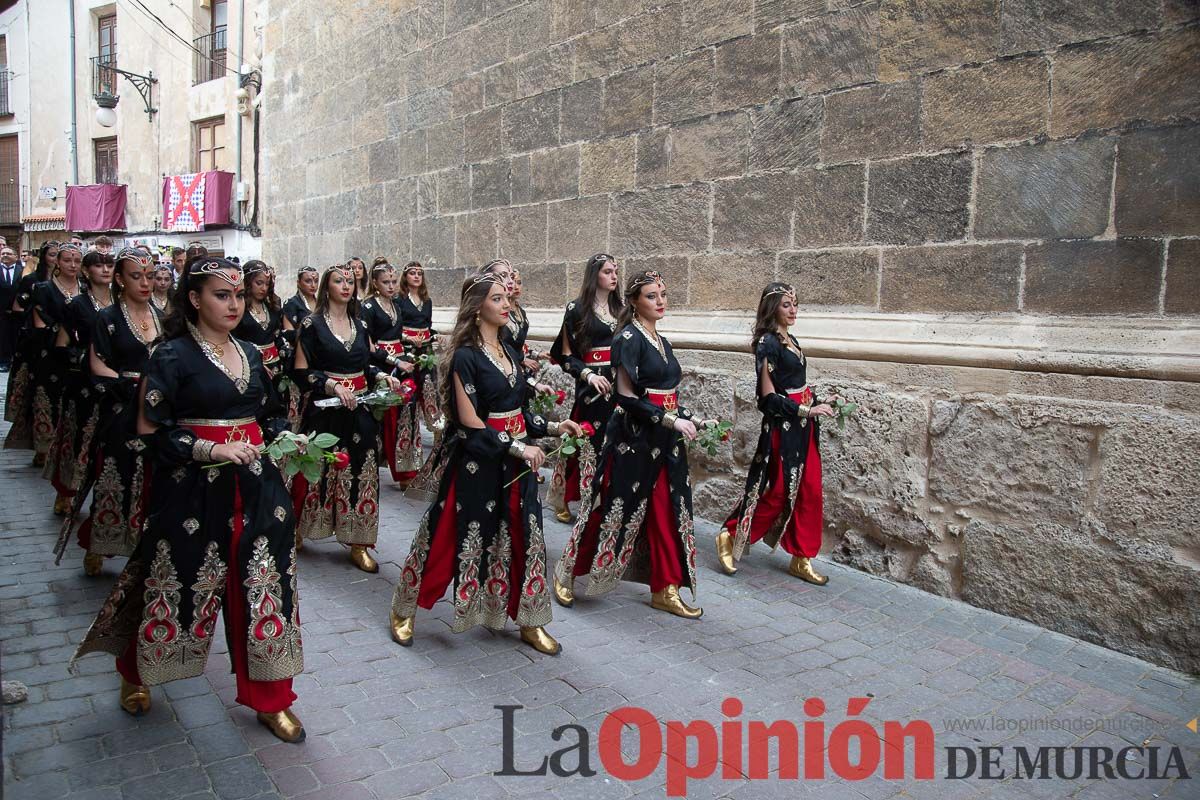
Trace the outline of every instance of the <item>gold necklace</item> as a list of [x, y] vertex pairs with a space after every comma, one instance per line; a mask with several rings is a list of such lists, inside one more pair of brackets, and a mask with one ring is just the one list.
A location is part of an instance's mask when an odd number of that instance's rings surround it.
[[653, 344], [664, 361], [667, 361], [666, 351], [661, 339], [656, 332], [652, 334], [645, 328], [635, 316], [632, 324]]

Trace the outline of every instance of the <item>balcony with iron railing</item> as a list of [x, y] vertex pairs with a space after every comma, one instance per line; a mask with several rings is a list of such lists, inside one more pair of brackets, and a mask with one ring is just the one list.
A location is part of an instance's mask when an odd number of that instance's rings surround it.
[[209, 34], [196, 38], [193, 42], [194, 53], [193, 57], [194, 65], [194, 74], [193, 85], [197, 85], [224, 77], [226, 73], [226, 52], [227, 28], [221, 27]]
[[10, 87], [12, 72], [6, 69], [0, 69], [0, 117], [12, 115], [13, 112], [10, 101]]
[[117, 66], [117, 60], [115, 47], [110, 52], [91, 58], [92, 74], [92, 96], [109, 95], [118, 96], [118, 88], [119, 74], [116, 70]]

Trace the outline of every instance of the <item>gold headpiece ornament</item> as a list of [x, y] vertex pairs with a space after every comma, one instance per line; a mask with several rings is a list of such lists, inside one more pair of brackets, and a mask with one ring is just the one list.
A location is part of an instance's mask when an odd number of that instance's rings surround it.
[[632, 281], [629, 286], [630, 290], [636, 289], [642, 286], [661, 281], [665, 286], [665, 281], [660, 271], [647, 271], [641, 274]]
[[132, 260], [140, 266], [144, 268], [150, 266], [153, 261], [152, 257], [141, 249], [125, 247], [119, 252], [114, 262], [117, 264], [124, 260]]
[[[189, 279], [200, 276], [216, 276], [233, 287], [241, 286], [243, 279], [243, 274], [239, 265], [222, 258], [205, 257], [192, 264], [188, 273]], [[237, 273], [231, 277], [230, 271]]]
[[789, 296], [794, 301], [796, 300], [796, 296], [794, 287], [785, 284], [780, 287], [772, 290], [765, 293], [764, 297], [768, 297], [778, 295], [782, 295]]

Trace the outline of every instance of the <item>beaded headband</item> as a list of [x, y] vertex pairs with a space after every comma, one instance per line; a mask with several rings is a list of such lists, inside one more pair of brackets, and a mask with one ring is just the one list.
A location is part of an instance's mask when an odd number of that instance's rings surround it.
[[[192, 278], [203, 276], [216, 276], [233, 287], [241, 285], [243, 281], [243, 274], [239, 265], [225, 259], [212, 257], [206, 257], [193, 264], [189, 273], [189, 283]], [[236, 272], [235, 277], [229, 274], [230, 270]]]
[[502, 258], [498, 258], [489, 262], [480, 268], [480, 274], [490, 274], [493, 269], [500, 266], [506, 266], [512, 269], [512, 264], [508, 259]]
[[302, 274], [309, 273], [319, 274], [316, 267], [306, 265], [302, 267], [298, 270], [298, 276]]
[[259, 273], [265, 273], [269, 275], [273, 275], [274, 271], [264, 262], [260, 260], [251, 260], [242, 267], [244, 277]]
[[665, 286], [665, 281], [661, 273], [657, 271], [647, 271], [633, 280], [629, 285], [628, 291], [636, 290], [642, 286], [661, 281]]
[[344, 278], [353, 279], [353, 270], [346, 264], [335, 264], [326, 268], [325, 273], [330, 273], [336, 271], [341, 273]]
[[396, 270], [395, 266], [387, 262], [382, 262], [382, 263], [375, 265], [371, 268], [372, 277], [377, 273], [395, 272]]
[[763, 294], [764, 298], [779, 295], [788, 296], [795, 302], [796, 296], [794, 287], [784, 285], [783, 287], [774, 289]]
[[74, 250], [82, 254], [82, 249], [79, 245], [69, 242], [58, 244], [58, 248], [60, 253], [65, 250]]
[[124, 260], [132, 260], [140, 266], [144, 268], [151, 265], [153, 259], [143, 251], [139, 249], [126, 247], [122, 249], [117, 256], [114, 263], [118, 264]]

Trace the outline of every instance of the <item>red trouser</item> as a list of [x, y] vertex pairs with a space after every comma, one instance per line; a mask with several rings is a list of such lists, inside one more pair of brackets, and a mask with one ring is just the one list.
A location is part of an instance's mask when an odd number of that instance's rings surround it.
[[[823, 505], [821, 464], [815, 436], [810, 436], [807, 456], [794, 509], [780, 540], [780, 546], [788, 553], [794, 556], [814, 557], [820, 552], [823, 522]], [[776, 429], [772, 435], [771, 479], [767, 492], [760, 497], [753, 516], [749, 538], [750, 545], [759, 541], [787, 509], [786, 483], [783, 473], [783, 461], [780, 455], [781, 443], [780, 431]], [[730, 535], [737, 535], [731, 527]]]
[[[234, 632], [230, 644], [230, 654], [236, 679], [237, 692], [236, 701], [258, 712], [273, 713], [289, 708], [297, 698], [293, 691], [291, 678], [269, 681], [256, 681], [249, 678], [246, 638], [249, 629], [242, 601], [243, 593], [237, 557], [243, 526], [243, 506], [240, 489], [235, 489], [233, 513], [233, 527], [229, 551], [231, 556], [227, 574], [223, 612], [226, 618], [226, 629]], [[142, 685], [137, 665], [136, 639], [131, 639], [124, 653], [116, 659], [116, 669], [128, 683]]]
[[[449, 487], [443, 510], [431, 539], [418, 596], [418, 606], [429, 610], [443, 596], [453, 580], [457, 562], [456, 553], [457, 547], [456, 478]], [[524, 587], [526, 549], [521, 498], [521, 481], [516, 481], [509, 488], [507, 517], [510, 536], [511, 558], [507, 614], [511, 619], [516, 620], [522, 591]], [[481, 591], [486, 591], [487, 574], [482, 569], [478, 577]]]
[[[671, 507], [669, 477], [664, 464], [655, 481], [649, 500], [643, 535], [647, 537], [651, 566], [650, 588], [652, 592], [659, 592], [669, 585], [680, 586], [684, 583], [683, 569], [678, 540], [678, 526]], [[597, 510], [589, 521], [579, 545], [579, 552], [573, 572], [576, 577], [589, 574], [597, 549], [600, 514]], [[608, 486], [610, 470], [606, 470], [602, 486]]]

